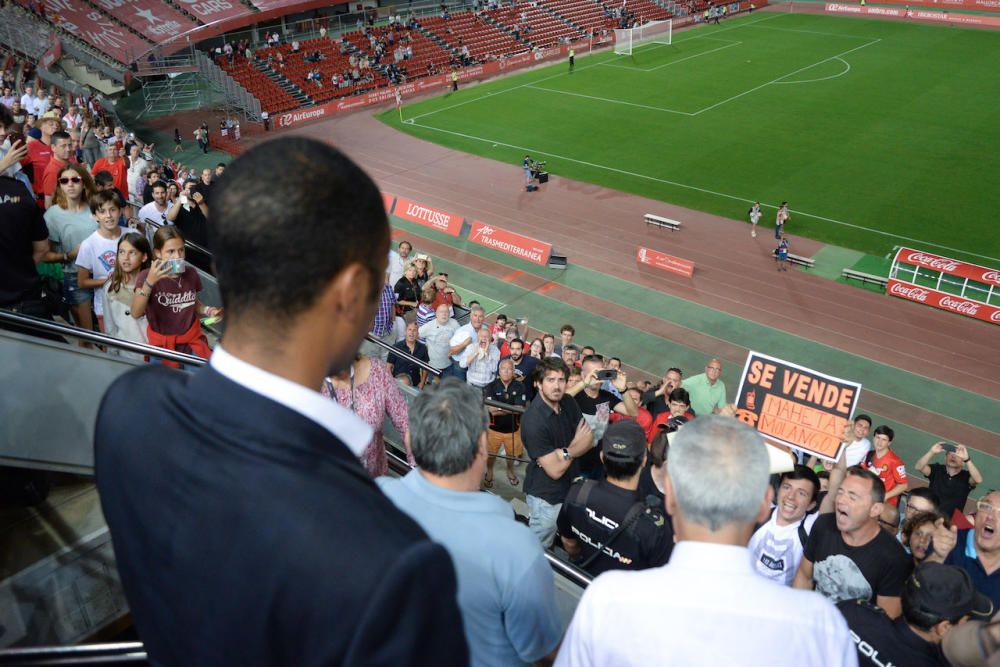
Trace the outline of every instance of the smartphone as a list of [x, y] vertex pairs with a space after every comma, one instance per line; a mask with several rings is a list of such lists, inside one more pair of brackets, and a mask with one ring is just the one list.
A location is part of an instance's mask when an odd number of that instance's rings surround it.
[[601, 381], [613, 381], [617, 378], [618, 372], [616, 369], [601, 369], [596, 372], [596, 378]]
[[942, 446], [943, 451], [951, 453], [955, 452], [957, 449], [956, 445], [951, 443], [943, 443]]
[[15, 143], [20, 142], [22, 146], [25, 145], [25, 135], [19, 132], [11, 132], [7, 134], [7, 138], [10, 142], [11, 148]]
[[172, 275], [176, 275], [184, 273], [185, 268], [185, 261], [182, 259], [171, 259], [166, 261], [169, 269], [168, 273]]

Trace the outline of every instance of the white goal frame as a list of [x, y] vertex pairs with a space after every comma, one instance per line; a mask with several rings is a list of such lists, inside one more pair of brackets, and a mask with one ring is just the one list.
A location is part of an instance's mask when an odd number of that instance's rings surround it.
[[672, 19], [654, 21], [629, 29], [614, 29], [615, 38], [614, 53], [618, 55], [632, 55], [635, 48], [642, 44], [651, 43], [670, 45], [672, 41]]

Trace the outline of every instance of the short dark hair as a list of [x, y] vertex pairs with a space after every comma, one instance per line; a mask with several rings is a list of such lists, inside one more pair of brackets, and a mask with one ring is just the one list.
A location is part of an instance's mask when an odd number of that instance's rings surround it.
[[857, 465], [846, 468], [846, 476], [853, 477], [859, 477], [870, 481], [872, 486], [871, 491], [872, 498], [875, 503], [881, 503], [885, 502], [885, 486], [881, 479], [876, 475], [867, 469]]
[[655, 466], [660, 467], [668, 460], [669, 446], [669, 435], [665, 429], [658, 429], [658, 433], [654, 437], [650, 444], [649, 451], [651, 463]]
[[158, 180], [152, 184], [151, 189], [162, 188], [166, 190], [167, 188], [167, 183], [162, 180]]
[[10, 110], [4, 105], [0, 104], [0, 126], [7, 128], [15, 125], [13, 115]]
[[779, 481], [779, 484], [785, 480], [805, 480], [811, 482], [814, 488], [811, 501], [815, 501], [820, 490], [820, 481], [815, 471], [808, 467], [800, 464], [796, 464], [792, 471], [788, 471], [782, 474]]
[[58, 130], [51, 135], [50, 141], [54, 144], [56, 141], [65, 139], [66, 140], [72, 140], [71, 135], [67, 132], [63, 130]]
[[105, 170], [101, 170], [94, 174], [94, 178], [95, 184], [100, 185], [114, 184], [114, 177], [109, 171]]
[[671, 391], [668, 397], [668, 403], [675, 401], [684, 403], [690, 407], [691, 402], [689, 392], [682, 387], [677, 387]]
[[[368, 299], [373, 301], [385, 282], [382, 276], [389, 245], [389, 228], [380, 191], [368, 175], [336, 148], [312, 139], [293, 137], [268, 141], [251, 149], [228, 165], [226, 176], [214, 186], [209, 238], [224, 304], [230, 317], [247, 312], [266, 315], [269, 322], [288, 320], [308, 309], [325, 286], [350, 264], [358, 263], [369, 271], [371, 278]], [[284, 258], [284, 264], [277, 271], [272, 263], [261, 261], [264, 256]]]
[[568, 324], [564, 324], [560, 329], [560, 333], [567, 331], [571, 333], [573, 335], [575, 335], [575, 329], [572, 325]]
[[96, 213], [104, 204], [113, 203], [117, 208], [121, 209], [123, 205], [121, 198], [116, 190], [105, 190], [96, 192], [90, 199], [89, 206], [92, 213]]
[[627, 480], [634, 476], [644, 464], [645, 457], [641, 457], [634, 459], [621, 459], [611, 456], [603, 456], [603, 466], [605, 475], [608, 479], [621, 480]]
[[518, 338], [514, 338], [507, 342], [509, 347], [515, 343], [517, 343], [521, 344], [522, 348], [525, 346], [525, 341], [522, 339]]
[[680, 376], [683, 378], [683, 372], [680, 368], [674, 367], [672, 367], [667, 370], [665, 374], [666, 376], [666, 373], [675, 372]]
[[886, 425], [881, 425], [874, 430], [873, 435], [886, 435], [891, 443], [894, 439], [894, 432], [892, 428]]
[[940, 504], [940, 500], [937, 494], [932, 491], [929, 487], [918, 487], [909, 490], [908, 494], [910, 498], [917, 497], [923, 498], [932, 504], [935, 510], [937, 510]]
[[855, 416], [854, 421], [856, 422], [861, 421], [865, 421], [869, 424], [869, 428], [872, 424], [872, 418], [866, 414], [861, 414]]
[[532, 383], [541, 383], [547, 373], [551, 371], [555, 371], [559, 372], [568, 380], [570, 369], [560, 357], [544, 357], [536, 364], [532, 374]]

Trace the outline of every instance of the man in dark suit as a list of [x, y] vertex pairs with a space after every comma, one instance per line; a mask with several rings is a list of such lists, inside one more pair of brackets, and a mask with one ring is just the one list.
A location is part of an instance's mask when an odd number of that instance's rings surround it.
[[357, 459], [373, 433], [363, 421], [318, 393], [324, 378], [348, 366], [371, 322], [385, 272], [389, 237], [382, 199], [370, 178], [335, 149], [312, 140], [291, 137], [262, 144], [235, 161], [214, 187], [210, 234], [228, 327], [208, 366], [192, 375], [153, 365], [127, 373], [108, 390], [99, 412], [95, 440], [96, 477], [103, 510], [112, 535], [120, 576], [138, 631], [153, 662], [164, 665], [464, 665], [469, 661], [449, 555], [380, 493]]

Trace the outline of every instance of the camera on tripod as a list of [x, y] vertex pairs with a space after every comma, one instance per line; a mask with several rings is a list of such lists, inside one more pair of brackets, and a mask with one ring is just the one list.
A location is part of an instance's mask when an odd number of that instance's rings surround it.
[[548, 172], [543, 170], [547, 163], [544, 161], [531, 160], [530, 167], [532, 178], [537, 179], [540, 184], [547, 183], [548, 179]]

